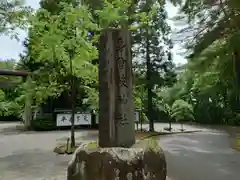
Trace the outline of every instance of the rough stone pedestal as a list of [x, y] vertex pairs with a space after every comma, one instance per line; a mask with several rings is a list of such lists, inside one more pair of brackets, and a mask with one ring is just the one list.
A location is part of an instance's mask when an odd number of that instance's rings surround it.
[[84, 144], [78, 148], [73, 156], [73, 158], [69, 165], [68, 170], [68, 180], [166, 180], [166, 162], [165, 157], [161, 149], [155, 140], [143, 140], [129, 148], [95, 148], [91, 147], [90, 148], [88, 144]]

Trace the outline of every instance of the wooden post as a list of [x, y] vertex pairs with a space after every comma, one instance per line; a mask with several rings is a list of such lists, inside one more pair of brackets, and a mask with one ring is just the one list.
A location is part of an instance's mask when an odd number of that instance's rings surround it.
[[99, 74], [99, 87], [100, 85], [99, 94], [99, 147], [129, 147], [135, 143], [134, 111], [133, 106], [132, 81], [132, 61], [130, 47], [131, 49], [130, 40], [130, 34], [128, 30], [118, 29], [105, 29], [100, 38], [100, 51]]
[[[32, 102], [32, 89], [30, 89], [29, 92], [26, 93], [25, 105], [24, 110], [24, 115], [23, 117], [25, 129], [28, 130], [31, 128], [32, 114], [32, 106], [31, 108]], [[29, 75], [27, 78], [27, 82], [30, 82], [31, 84], [31, 78]]]

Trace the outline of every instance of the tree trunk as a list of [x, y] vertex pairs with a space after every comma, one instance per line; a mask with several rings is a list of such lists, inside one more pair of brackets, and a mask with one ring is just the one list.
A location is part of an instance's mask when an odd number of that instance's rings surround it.
[[236, 108], [235, 108], [238, 113], [240, 112], [240, 54], [237, 49], [236, 51], [235, 49], [234, 56], [234, 64], [235, 68], [236, 82], [237, 87], [236, 90], [237, 94], [236, 92]]
[[[32, 106], [31, 108], [32, 102], [32, 92], [27, 92], [25, 101], [24, 114], [23, 118], [24, 122], [24, 125], [26, 130], [30, 130], [31, 126], [32, 116]], [[31, 83], [31, 78], [29, 75], [27, 78], [27, 82], [30, 83]]]
[[71, 78], [72, 78], [71, 83], [71, 107], [72, 105], [71, 110], [71, 114], [72, 112], [71, 119], [71, 147], [74, 148], [75, 146], [75, 126], [74, 122], [75, 110], [75, 98], [76, 100], [75, 93], [75, 83], [73, 75]]
[[70, 65], [70, 76], [71, 92], [71, 102], [70, 100], [71, 104], [71, 148], [75, 148], [75, 126], [74, 122], [75, 108], [75, 101], [76, 97], [74, 96], [76, 96], [75, 91], [75, 78], [73, 72], [73, 62], [72, 62], [74, 55], [74, 49], [72, 49], [69, 51], [70, 63], [69, 61]]
[[146, 75], [147, 83], [147, 89], [148, 105], [148, 110], [147, 115], [149, 122], [149, 131], [153, 132], [154, 130], [154, 122], [152, 117], [153, 111], [153, 105], [152, 101], [153, 97], [152, 86], [151, 78], [152, 72], [152, 68], [150, 56], [150, 43], [148, 35], [149, 36], [147, 33], [146, 46], [146, 59], [147, 71]]
[[170, 132], [172, 128], [171, 124], [172, 125], [171, 119], [169, 119], [169, 130]]

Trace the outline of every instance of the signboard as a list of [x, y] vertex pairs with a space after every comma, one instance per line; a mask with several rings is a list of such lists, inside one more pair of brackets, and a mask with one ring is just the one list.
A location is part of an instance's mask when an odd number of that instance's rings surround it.
[[135, 122], [139, 122], [140, 118], [139, 117], [139, 113], [140, 112], [136, 111], [134, 113], [134, 120]]
[[[91, 114], [87, 113], [76, 113], [74, 117], [74, 125], [91, 125]], [[72, 117], [71, 113], [61, 113], [57, 114], [56, 122], [57, 126], [57, 127], [64, 126], [71, 126], [71, 115]]]
[[100, 115], [96, 114], [96, 124], [99, 124], [99, 116]]
[[[134, 113], [134, 120], [136, 123], [140, 121], [139, 113], [140, 112], [136, 111]], [[100, 123], [99, 122], [99, 116], [97, 113], [96, 118], [96, 124]]]
[[76, 125], [91, 125], [91, 114], [87, 113], [78, 113], [76, 114], [75, 115], [75, 121]]

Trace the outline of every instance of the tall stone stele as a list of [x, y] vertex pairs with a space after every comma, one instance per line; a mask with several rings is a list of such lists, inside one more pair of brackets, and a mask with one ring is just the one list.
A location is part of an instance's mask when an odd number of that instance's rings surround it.
[[99, 93], [99, 144], [100, 147], [128, 147], [132, 146], [135, 142], [134, 115], [133, 101], [132, 86], [132, 59], [131, 55], [130, 34], [129, 30], [121, 29], [105, 29], [102, 33], [100, 40], [100, 48], [99, 71], [99, 84], [100, 88]]
[[106, 29], [102, 34], [100, 41], [99, 83], [100, 87], [99, 100], [100, 100], [99, 139], [99, 145], [92, 143], [82, 143], [75, 152], [67, 170], [67, 180], [166, 180], [167, 169], [166, 168], [166, 160], [163, 152], [159, 146], [157, 141], [153, 139], [147, 139], [139, 141], [135, 143], [133, 99], [132, 90], [132, 64], [130, 50], [129, 33], [127, 30], [119, 29]]

